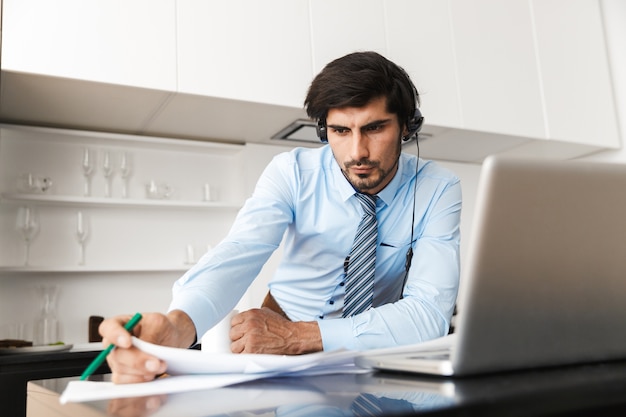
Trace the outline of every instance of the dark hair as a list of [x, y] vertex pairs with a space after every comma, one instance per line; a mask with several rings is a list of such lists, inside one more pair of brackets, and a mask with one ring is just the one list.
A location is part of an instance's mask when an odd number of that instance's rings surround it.
[[330, 62], [315, 78], [310, 86], [304, 104], [305, 110], [310, 118], [317, 121], [325, 121], [328, 111], [333, 108], [350, 107], [362, 107], [366, 105], [373, 99], [381, 97], [387, 97], [387, 112], [397, 115], [400, 123], [404, 124], [414, 115], [416, 108], [419, 104], [419, 95], [405, 70], [376, 52], [369, 51], [352, 53]]

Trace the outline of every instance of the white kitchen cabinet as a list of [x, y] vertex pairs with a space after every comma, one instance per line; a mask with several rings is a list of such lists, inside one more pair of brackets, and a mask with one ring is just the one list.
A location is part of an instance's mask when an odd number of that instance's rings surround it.
[[326, 0], [316, 0], [310, 2], [311, 16], [312, 50], [315, 75], [320, 71], [331, 61], [352, 52], [370, 50], [386, 55], [386, 37], [384, 0], [346, 0], [342, 1]]
[[[422, 94], [426, 123], [425, 130], [449, 145], [438, 145], [435, 154], [444, 159], [460, 154], [457, 147], [464, 144], [468, 148], [484, 149], [479, 160], [489, 153], [502, 152], [526, 157], [543, 156], [559, 158], [573, 158], [598, 149], [619, 147], [620, 142], [599, 0], [506, 0], [485, 0], [411, 1], [387, 0], [386, 4], [389, 51], [389, 57], [404, 65]], [[499, 135], [502, 140], [492, 141], [494, 135]], [[415, 35], [408, 36], [409, 27]], [[487, 140], [479, 140], [482, 133]]]
[[459, 96], [453, 34], [451, 27], [448, 1], [434, 0], [394, 0], [385, 2], [387, 32], [388, 58], [401, 65], [409, 74], [420, 94], [422, 112], [428, 125], [445, 126], [452, 128], [462, 128], [463, 124]]
[[405, 68], [421, 93], [426, 124], [423, 132], [435, 137], [422, 148], [430, 158], [478, 162], [491, 153], [570, 158], [620, 146], [618, 125], [598, 0], [340, 0], [274, 0], [270, 1], [234, 0], [92, 1], [4, 0], [0, 119], [7, 122], [242, 143], [274, 143], [270, 137], [297, 119], [306, 117], [301, 107], [311, 80], [329, 61], [354, 50], [378, 50]]
[[66, 0], [3, 0], [2, 69], [6, 70], [154, 89], [172, 91], [176, 89], [176, 55], [175, 0], [142, 0], [128, 1], [120, 0], [98, 1]]
[[[456, 76], [456, 67], [448, 3], [440, 0], [395, 0], [341, 1], [324, 0], [311, 2], [312, 42], [315, 70], [316, 74], [330, 61], [351, 52], [369, 50], [379, 52], [400, 65], [409, 73], [422, 98], [422, 109], [428, 124], [432, 124], [458, 128], [462, 126]], [[354, 14], [354, 9], [359, 11], [358, 18], [345, 18]]]
[[[309, 0], [278, 0], [270, 2], [242, 0], [227, 1], [219, 0], [178, 0], [177, 5], [177, 42], [178, 92], [301, 108], [309, 82], [312, 78], [311, 45], [309, 22]], [[244, 113], [240, 119], [247, 119]]]
[[544, 113], [542, 103], [541, 88], [533, 36], [532, 16], [528, 0], [450, 0], [451, 12], [451, 26], [454, 38], [460, 99], [463, 118], [463, 127], [473, 130], [538, 138], [546, 138]]
[[619, 144], [619, 132], [602, 19], [600, 3], [596, 0], [534, 0], [532, 4], [536, 40], [537, 60], [542, 82], [543, 100], [546, 115], [548, 138], [577, 143], [590, 143], [611, 148]]
[[175, 0], [139, 0], [135, 1], [113, 0], [54, 0], [3, 0], [3, 12], [0, 108], [0, 120], [5, 122], [123, 132], [142, 132], [148, 122], [176, 90], [176, 55]]
[[620, 142], [599, 2], [595, 0], [551, 0], [543, 1], [511, 0], [504, 2], [496, 0], [450, 0], [463, 123], [466, 129], [609, 148], [617, 148]]
[[[243, 201], [246, 185], [240, 173], [242, 169], [241, 156], [244, 146], [66, 130], [1, 125], [0, 134], [0, 273], [32, 272], [115, 271], [182, 271], [190, 267], [208, 248], [217, 244], [226, 233]], [[20, 234], [16, 228], [17, 209], [22, 206], [30, 206], [39, 210], [40, 230], [32, 242], [29, 267], [22, 264], [24, 250]], [[92, 149], [96, 157], [96, 171], [92, 181], [92, 195], [84, 196], [84, 179], [81, 166], [84, 148]], [[86, 246], [85, 265], [79, 265], [79, 245], [76, 234], [79, 210], [88, 224], [89, 234]], [[131, 156], [132, 164], [128, 196], [123, 198], [118, 158], [123, 151]], [[111, 198], [104, 195], [105, 183], [102, 166], [104, 151], [111, 152], [116, 170], [113, 178]], [[37, 177], [49, 177], [53, 184], [47, 191], [24, 189], [23, 175], [29, 173]], [[168, 185], [171, 192], [168, 198], [149, 194], [146, 186], [152, 181], [162, 186]]]

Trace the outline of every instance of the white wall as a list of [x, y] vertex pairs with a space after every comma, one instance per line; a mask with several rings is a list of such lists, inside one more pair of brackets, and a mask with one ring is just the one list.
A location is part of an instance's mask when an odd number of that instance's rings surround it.
[[4, 276], [0, 278], [0, 328], [5, 331], [13, 323], [20, 323], [26, 326], [26, 338], [31, 334], [33, 321], [39, 310], [39, 302], [35, 290], [37, 285], [57, 284], [60, 288], [58, 298], [58, 318], [61, 324], [59, 337], [67, 343], [83, 343], [88, 341], [88, 316], [93, 315], [107, 316], [138, 311], [163, 311], [168, 308], [171, 291], [171, 284], [176, 277], [176, 273], [136, 273], [132, 274], [110, 273], [82, 274], [32, 274], [20, 273], [13, 276]]

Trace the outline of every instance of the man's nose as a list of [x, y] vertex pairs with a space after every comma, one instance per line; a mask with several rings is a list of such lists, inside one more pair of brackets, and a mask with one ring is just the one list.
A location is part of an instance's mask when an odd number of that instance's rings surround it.
[[351, 159], [357, 161], [368, 158], [369, 156], [368, 139], [358, 131], [353, 134], [351, 146]]

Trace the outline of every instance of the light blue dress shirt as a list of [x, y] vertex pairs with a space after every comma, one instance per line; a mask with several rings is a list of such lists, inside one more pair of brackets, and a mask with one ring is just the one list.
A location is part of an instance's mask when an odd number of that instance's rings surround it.
[[415, 343], [446, 335], [458, 292], [461, 197], [460, 181], [453, 173], [431, 161], [419, 160], [414, 231], [414, 253], [406, 284], [403, 289], [406, 255], [410, 245], [413, 201], [417, 157], [401, 153], [397, 172], [392, 180], [378, 195], [377, 208], [378, 236], [373, 308], [353, 317], [341, 318], [344, 294], [344, 260], [349, 253], [363, 211], [353, 188], [343, 175], [328, 145], [315, 149], [298, 148], [276, 156], [265, 169], [253, 193], [239, 213], [228, 235], [174, 284], [171, 308], [185, 311], [195, 324], [199, 338], [233, 308], [281, 242], [284, 246], [282, 259], [269, 285], [272, 295], [292, 321], [318, 321], [324, 350], [343, 348], [361, 350]]

